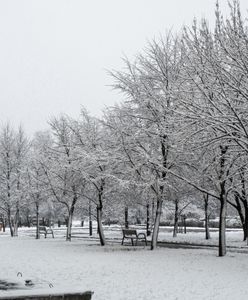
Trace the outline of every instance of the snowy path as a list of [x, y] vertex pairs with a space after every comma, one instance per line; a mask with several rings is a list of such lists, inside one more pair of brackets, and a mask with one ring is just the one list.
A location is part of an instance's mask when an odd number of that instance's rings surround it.
[[[102, 247], [82, 240], [76, 240], [69, 243], [61, 239], [46, 239], [36, 240], [26, 237], [13, 238], [0, 236], [0, 253], [1, 261], [0, 278], [14, 281], [28, 279], [33, 279], [36, 285], [32, 292], [50, 292], [49, 283], [54, 285], [53, 291], [75, 291], [94, 290], [93, 300], [122, 300], [153, 299], [157, 300], [170, 299], [216, 299], [220, 300], [247, 299], [247, 282], [248, 266], [247, 255], [241, 254], [229, 254], [223, 258], [217, 258], [215, 251], [205, 250], [173, 249], [161, 248], [153, 252], [144, 247], [124, 247], [119, 245]], [[23, 272], [23, 278], [16, 277], [17, 272]], [[12, 293], [1, 291], [0, 295]]]

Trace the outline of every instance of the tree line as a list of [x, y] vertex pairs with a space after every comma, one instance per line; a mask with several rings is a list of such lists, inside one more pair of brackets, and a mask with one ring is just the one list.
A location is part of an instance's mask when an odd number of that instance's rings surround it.
[[189, 209], [193, 198], [197, 198], [204, 208], [205, 214], [206, 232], [208, 232], [208, 218], [211, 207], [217, 207], [219, 214], [219, 256], [226, 255], [226, 220], [228, 205], [235, 209], [241, 220], [245, 241], [248, 233], [247, 173], [248, 135], [248, 32], [247, 21], [242, 17], [238, 0], [229, 4], [229, 17], [225, 19], [217, 2], [215, 14], [215, 27], [211, 29], [206, 20], [194, 20], [192, 26], [184, 27], [177, 35], [171, 32], [148, 43], [145, 49], [132, 60], [123, 58], [123, 70], [109, 72], [113, 79], [113, 88], [121, 92], [123, 96], [122, 102], [105, 110], [101, 119], [94, 118], [83, 108], [78, 119], [67, 116], [55, 117], [49, 121], [50, 131], [37, 133], [31, 141], [27, 139], [22, 129], [15, 131], [8, 125], [2, 127], [0, 138], [0, 213], [7, 218], [12, 236], [17, 234], [20, 211], [34, 208], [38, 221], [42, 204], [48, 201], [50, 206], [62, 210], [68, 216], [68, 223], [66, 239], [70, 241], [72, 218], [76, 210], [89, 203], [93, 206], [101, 245], [106, 244], [102, 222], [103, 214], [111, 213], [111, 209], [116, 205], [124, 208], [140, 202], [149, 209], [153, 208], [153, 217], [151, 250], [157, 247], [160, 220], [163, 208], [174, 203], [175, 207], [175, 223], [177, 223], [180, 212], [179, 204]]

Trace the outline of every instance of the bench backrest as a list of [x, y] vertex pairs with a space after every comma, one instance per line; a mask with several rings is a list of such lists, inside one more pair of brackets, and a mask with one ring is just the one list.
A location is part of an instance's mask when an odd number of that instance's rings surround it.
[[46, 233], [47, 230], [45, 226], [39, 226], [39, 231], [45, 231]]
[[133, 235], [137, 236], [137, 231], [134, 229], [122, 229], [124, 237], [125, 236], [133, 236]]

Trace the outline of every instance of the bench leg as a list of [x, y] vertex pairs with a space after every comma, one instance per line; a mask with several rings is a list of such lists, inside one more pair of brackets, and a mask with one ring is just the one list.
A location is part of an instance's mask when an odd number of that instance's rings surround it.
[[124, 236], [121, 243], [122, 246], [124, 243]]
[[131, 238], [132, 246], [134, 246], [133, 239], [134, 238]]

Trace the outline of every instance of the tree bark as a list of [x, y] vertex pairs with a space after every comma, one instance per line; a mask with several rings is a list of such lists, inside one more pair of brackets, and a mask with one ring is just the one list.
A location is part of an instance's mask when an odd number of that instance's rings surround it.
[[91, 211], [92, 207], [91, 204], [91, 200], [89, 200], [89, 236], [92, 236], [93, 231], [92, 228], [92, 215]]
[[146, 218], [147, 216], [146, 225], [146, 232], [147, 236], [150, 236], [151, 233], [150, 228], [150, 207], [148, 203], [146, 206]]
[[178, 202], [176, 199], [175, 203], [175, 207], [174, 222], [173, 237], [177, 237], [178, 229], [178, 219], [179, 221], [178, 211], [179, 207], [178, 206]]
[[7, 211], [8, 225], [9, 223], [10, 233], [11, 237], [15, 236], [14, 235], [12, 224], [11, 217], [11, 211], [9, 207]]
[[240, 197], [238, 193], [235, 193], [234, 198], [235, 196], [235, 199], [236, 205], [234, 206], [238, 212], [242, 226], [243, 232], [243, 241], [245, 241], [247, 237], [247, 218], [248, 216], [246, 210], [247, 212], [246, 206], [245, 208], [245, 204], [242, 200], [242, 202], [244, 206], [245, 211], [244, 215], [242, 209], [239, 199], [240, 201]]
[[153, 227], [155, 220], [155, 206], [154, 199], [152, 199], [152, 222], [151, 227]]
[[245, 170], [243, 167], [240, 172], [241, 182], [242, 186], [241, 193], [240, 201], [241, 200], [244, 207], [244, 224], [243, 228], [244, 232], [244, 240], [247, 240], [247, 246], [248, 244], [248, 205], [246, 191], [246, 183], [245, 174]]
[[72, 189], [74, 192], [73, 200], [71, 206], [69, 210], [68, 223], [66, 235], [66, 241], [71, 241], [72, 222], [75, 206], [76, 202], [77, 202], [78, 196], [77, 197], [75, 186], [73, 186]]
[[7, 231], [6, 230], [6, 220], [7, 219], [3, 218], [3, 232]]
[[244, 234], [244, 240], [247, 240], [247, 246], [248, 244], [248, 209], [247, 202], [246, 200], [245, 207], [245, 220], [244, 225], [245, 229]]
[[104, 179], [101, 179], [101, 183], [100, 188], [98, 192], [98, 197], [97, 214], [97, 228], [100, 241], [101, 246], [104, 246], [106, 242], [105, 243], [105, 238], [102, 223], [102, 219], [103, 201], [102, 203], [103, 197], [103, 191], [105, 183]]
[[[159, 229], [160, 220], [162, 212], [162, 206], [163, 200], [162, 196], [164, 191], [164, 186], [160, 186], [158, 192], [157, 196], [157, 200], [156, 215], [154, 224], [153, 229], [152, 239], [151, 244], [151, 250], [155, 249], [157, 245]], [[165, 180], [166, 176], [167, 161], [168, 153], [168, 146], [166, 142], [168, 137], [166, 136], [168, 135], [163, 135], [161, 141], [161, 151], [163, 162], [163, 168], [164, 166], [165, 170], [163, 170], [161, 175], [161, 179]]]
[[226, 252], [226, 222], [227, 206], [227, 202], [225, 186], [226, 182], [224, 178], [225, 169], [225, 163], [226, 159], [225, 155], [227, 151], [228, 147], [226, 146], [221, 146], [220, 170], [220, 209], [219, 230], [219, 256], [225, 256]]
[[31, 226], [31, 223], [30, 218], [27, 214], [26, 220], [28, 228], [32, 227]]
[[14, 219], [14, 224], [13, 228], [14, 226], [13, 230], [14, 228], [13, 232], [13, 236], [18, 236], [19, 219], [19, 203], [17, 203], [16, 207], [16, 211]]
[[71, 208], [69, 211], [68, 222], [68, 224], [66, 232], [66, 241], [71, 241], [71, 236], [72, 224], [73, 212]]
[[40, 239], [39, 224], [39, 206], [36, 202], [36, 239]]
[[229, 204], [237, 210], [239, 216], [243, 231], [243, 241], [245, 241], [247, 236], [247, 232], [246, 217], [244, 212], [243, 214], [243, 209], [242, 209], [240, 200], [241, 200], [244, 207], [244, 210], [246, 206], [239, 194], [240, 193], [236, 192], [234, 194], [235, 204], [232, 202], [227, 200], [228, 204]]
[[209, 223], [209, 215], [208, 211], [209, 203], [209, 195], [207, 194], [205, 195], [204, 193], [204, 204], [205, 220], [205, 238], [206, 240], [210, 239]]
[[97, 205], [97, 220], [98, 232], [101, 246], [104, 246], [105, 244], [105, 239], [102, 223], [102, 207], [99, 203], [99, 205]]
[[219, 229], [219, 256], [225, 256], [226, 252], [226, 220], [227, 204], [226, 197], [225, 194], [223, 198], [221, 201], [220, 212]]
[[154, 250], [157, 246], [158, 237], [159, 229], [160, 220], [162, 212], [162, 202], [161, 196], [158, 196], [157, 201], [156, 215], [154, 224], [152, 237], [151, 246], [151, 250]]
[[124, 211], [125, 217], [125, 228], [128, 229], [129, 228], [128, 217], [128, 207], [125, 207], [125, 213]]

